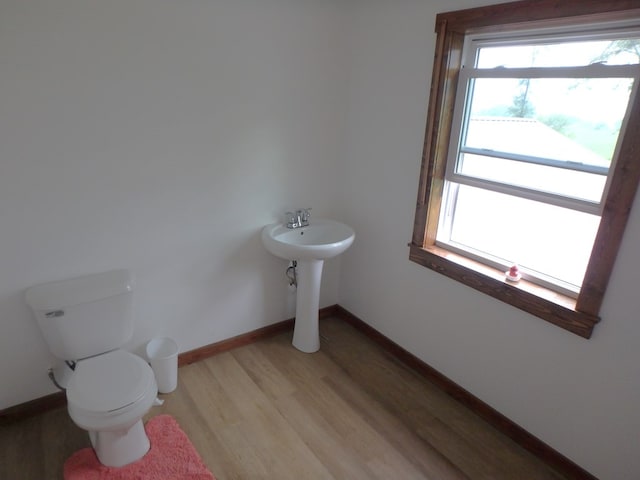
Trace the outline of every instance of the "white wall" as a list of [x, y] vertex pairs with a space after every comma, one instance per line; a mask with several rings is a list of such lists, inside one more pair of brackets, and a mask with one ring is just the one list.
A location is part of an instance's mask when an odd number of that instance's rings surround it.
[[[294, 316], [284, 274], [287, 263], [269, 255], [259, 242], [259, 230], [291, 206], [313, 207], [313, 215], [339, 217], [335, 176], [340, 155], [346, 88], [343, 46], [344, 8], [340, 1], [252, 0], [0, 0], [0, 380], [0, 409], [54, 392], [45, 372], [52, 360], [23, 298], [24, 288], [43, 282], [124, 267], [132, 269], [137, 278], [137, 324], [130, 348], [136, 350], [151, 336], [168, 335], [176, 338], [184, 351], [234, 336]], [[337, 303], [339, 263], [332, 260], [326, 265], [321, 306]]]
[[587, 341], [410, 262], [406, 245], [411, 235], [435, 38], [433, 28], [436, 12], [490, 3], [486, 0], [354, 0], [350, 2], [322, 0], [0, 0], [0, 380], [0, 409], [53, 392], [45, 373], [51, 359], [23, 299], [24, 288], [41, 282], [122, 267], [132, 268], [137, 277], [137, 321], [132, 350], [154, 335], [173, 335], [186, 351], [293, 316], [283, 272], [286, 264], [263, 251], [258, 236], [260, 228], [291, 206], [313, 206], [313, 214], [346, 220], [357, 229], [357, 241], [341, 260], [327, 263], [321, 305], [339, 303], [555, 448], [603, 479], [639, 478], [640, 332], [640, 258], [635, 251], [640, 235], [640, 205], [636, 203], [595, 334]]
[[342, 190], [345, 218], [359, 233], [355, 244], [342, 258], [340, 304], [562, 453], [604, 480], [640, 478], [640, 355], [638, 347], [640, 339], [640, 256], [636, 250], [640, 239], [640, 203], [637, 199], [602, 310], [602, 319], [591, 340], [585, 340], [409, 261], [407, 244], [411, 237], [435, 40], [434, 27], [435, 13], [491, 3], [486, 0], [459, 0], [444, 2], [417, 0], [361, 0], [351, 29], [352, 67], [349, 96], [348, 143], [343, 172], [348, 189]]

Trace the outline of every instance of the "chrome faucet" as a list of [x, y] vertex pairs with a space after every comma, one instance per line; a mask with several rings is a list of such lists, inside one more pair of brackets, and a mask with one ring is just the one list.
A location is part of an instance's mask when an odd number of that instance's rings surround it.
[[294, 212], [289, 212], [291, 211], [285, 213], [286, 218], [287, 228], [291, 229], [304, 227], [309, 225], [309, 220], [311, 207], [306, 209], [298, 209]]

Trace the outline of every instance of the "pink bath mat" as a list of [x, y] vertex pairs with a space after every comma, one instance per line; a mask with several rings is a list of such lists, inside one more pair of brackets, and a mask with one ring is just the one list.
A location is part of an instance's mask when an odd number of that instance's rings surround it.
[[173, 417], [166, 415], [158, 415], [148, 421], [145, 427], [151, 446], [150, 450], [142, 459], [120, 468], [108, 467], [100, 464], [92, 448], [85, 448], [73, 454], [64, 464], [64, 480], [215, 480], [214, 476], [208, 471], [194, 447]]

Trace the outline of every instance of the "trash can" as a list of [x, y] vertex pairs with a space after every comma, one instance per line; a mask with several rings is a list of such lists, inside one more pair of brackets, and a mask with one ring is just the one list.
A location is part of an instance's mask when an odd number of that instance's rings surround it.
[[169, 393], [176, 389], [177, 385], [178, 353], [178, 345], [173, 339], [166, 337], [152, 339], [146, 346], [146, 354], [155, 376], [159, 393]]

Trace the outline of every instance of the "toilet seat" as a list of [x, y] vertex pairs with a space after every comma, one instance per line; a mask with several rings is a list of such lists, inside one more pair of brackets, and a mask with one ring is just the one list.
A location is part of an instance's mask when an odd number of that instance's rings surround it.
[[152, 369], [142, 358], [123, 350], [116, 350], [98, 356], [79, 361], [67, 387], [67, 398], [69, 411], [74, 419], [89, 427], [93, 424], [97, 427], [109, 418], [123, 416], [128, 417], [127, 413], [149, 407], [157, 395], [157, 388]]

